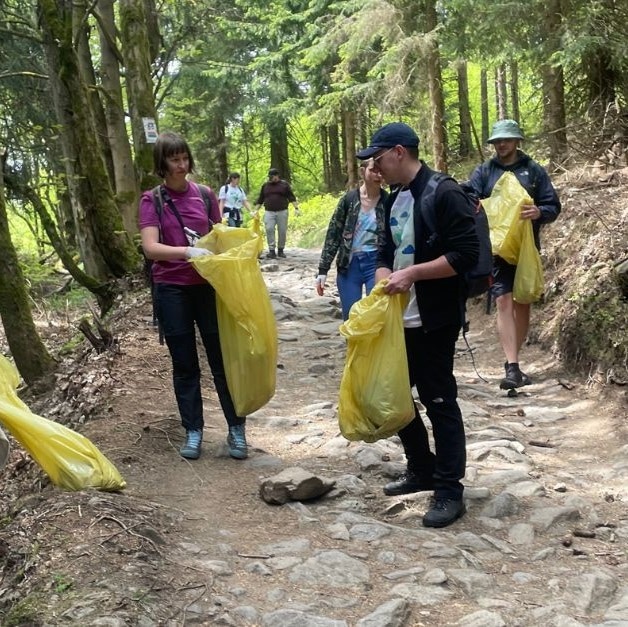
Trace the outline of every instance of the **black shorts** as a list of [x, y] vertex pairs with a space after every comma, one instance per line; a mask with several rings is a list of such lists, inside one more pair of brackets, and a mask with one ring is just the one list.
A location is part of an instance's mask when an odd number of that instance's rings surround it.
[[491, 289], [492, 296], [496, 298], [513, 292], [514, 279], [517, 266], [508, 263], [500, 257], [496, 256], [493, 259], [493, 281]]

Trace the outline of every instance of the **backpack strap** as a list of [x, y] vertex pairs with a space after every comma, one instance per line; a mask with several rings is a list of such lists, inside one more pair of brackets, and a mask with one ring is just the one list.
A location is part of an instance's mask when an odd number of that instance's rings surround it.
[[430, 236], [427, 241], [431, 245], [437, 240], [438, 234], [436, 225], [435, 206], [435, 194], [437, 189], [441, 182], [452, 177], [440, 172], [435, 172], [428, 181], [424, 189], [420, 200], [421, 216], [425, 225], [430, 233]]
[[209, 190], [205, 185], [197, 184], [200, 193], [200, 197], [202, 198], [207, 214], [209, 225], [210, 231], [215, 223], [211, 218], [211, 214], [212, 206]]

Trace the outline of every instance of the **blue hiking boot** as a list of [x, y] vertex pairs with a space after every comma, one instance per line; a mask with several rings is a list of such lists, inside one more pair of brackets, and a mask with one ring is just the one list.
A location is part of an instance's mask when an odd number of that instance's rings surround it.
[[234, 425], [229, 427], [227, 442], [230, 456], [236, 459], [244, 459], [248, 457], [248, 451], [245, 433], [245, 427], [244, 423], [239, 425]]
[[180, 450], [180, 455], [187, 459], [199, 459], [203, 434], [202, 429], [196, 430], [186, 430], [186, 439]]

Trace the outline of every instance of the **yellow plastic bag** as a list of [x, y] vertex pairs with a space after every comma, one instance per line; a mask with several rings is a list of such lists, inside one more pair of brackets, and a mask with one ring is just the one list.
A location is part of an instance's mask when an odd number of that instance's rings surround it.
[[107, 491], [117, 491], [126, 487], [126, 483], [115, 467], [98, 449], [92, 442], [80, 434], [53, 421], [31, 413], [27, 406], [18, 398], [16, 391], [19, 381], [19, 374], [13, 365], [4, 357], [0, 355], [0, 420], [7, 429], [22, 445], [47, 474], [55, 485], [70, 490], [79, 490], [87, 488], [94, 488]]
[[544, 292], [544, 280], [542, 264], [540, 255], [534, 241], [533, 229], [531, 221], [524, 219], [522, 230], [522, 238], [518, 262], [514, 280], [513, 291], [513, 299], [517, 302], [523, 304], [529, 304], [538, 301]]
[[197, 245], [207, 248], [215, 254], [197, 258], [192, 261], [196, 269], [216, 290], [220, 341], [228, 387], [238, 416], [245, 416], [264, 406], [275, 394], [277, 358], [277, 331], [271, 303], [258, 263], [260, 237], [251, 230], [216, 224], [209, 234], [200, 239]]
[[495, 185], [490, 197], [481, 201], [488, 217], [493, 254], [499, 256], [509, 263], [517, 265], [522, 235], [522, 221], [520, 217], [521, 209], [523, 205], [533, 204], [533, 201], [512, 172], [504, 172]]
[[386, 295], [384, 291], [385, 280], [379, 282], [368, 296], [354, 304], [350, 312], [349, 319], [340, 326], [340, 332], [347, 340], [347, 354], [339, 394], [339, 425], [342, 435], [349, 440], [360, 440], [371, 442], [394, 435], [415, 417], [415, 409], [410, 388], [403, 325], [403, 314], [407, 301], [407, 294]]

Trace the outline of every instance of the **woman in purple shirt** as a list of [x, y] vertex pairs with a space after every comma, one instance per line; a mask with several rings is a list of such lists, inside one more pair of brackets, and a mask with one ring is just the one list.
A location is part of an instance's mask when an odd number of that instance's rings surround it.
[[220, 345], [216, 311], [216, 298], [214, 288], [198, 274], [189, 260], [201, 256], [211, 254], [208, 250], [195, 246], [196, 240], [210, 231], [214, 223], [221, 222], [221, 217], [216, 196], [210, 188], [204, 188], [210, 207], [206, 206], [200, 187], [186, 178], [194, 169], [194, 161], [188, 143], [176, 133], [161, 133], [156, 141], [153, 152], [155, 173], [165, 181], [159, 188], [162, 202], [158, 208], [152, 191], [144, 192], [140, 201], [139, 223], [144, 253], [151, 260], [156, 313], [172, 359], [174, 390], [186, 438], [179, 452], [186, 459], [197, 459], [200, 455], [204, 423], [200, 379], [200, 369], [196, 339], [196, 327], [201, 336], [221, 406], [228, 424], [227, 440], [230, 456], [243, 460], [248, 454], [245, 433], [245, 417], [237, 416], [227, 384]]

